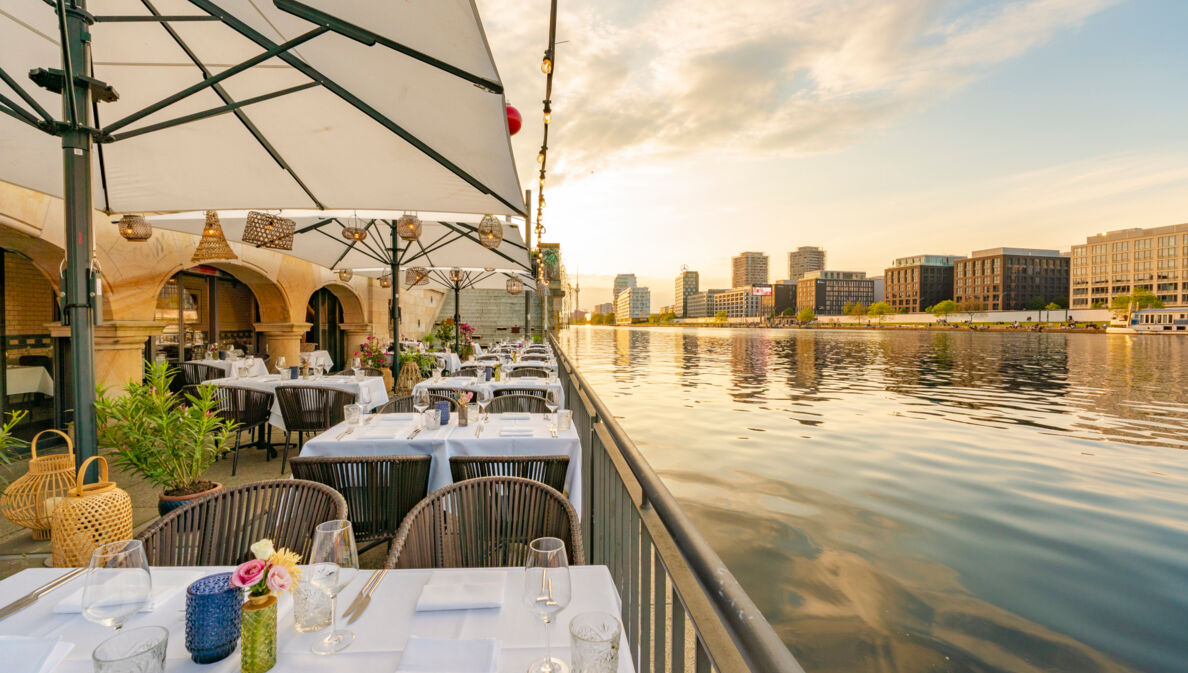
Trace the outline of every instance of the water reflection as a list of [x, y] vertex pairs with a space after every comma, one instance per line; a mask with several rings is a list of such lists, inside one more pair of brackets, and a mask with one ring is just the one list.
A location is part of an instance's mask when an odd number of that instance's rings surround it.
[[1181, 671], [1188, 637], [1188, 503], [1183, 449], [1188, 448], [1188, 339], [1045, 334], [635, 329], [584, 328], [565, 333], [565, 346], [721, 555], [810, 671]]

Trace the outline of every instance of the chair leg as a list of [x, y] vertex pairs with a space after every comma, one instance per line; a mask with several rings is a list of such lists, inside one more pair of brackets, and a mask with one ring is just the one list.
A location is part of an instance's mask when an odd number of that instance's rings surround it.
[[[287, 462], [287, 456], [289, 448], [290, 438], [291, 433], [286, 430], [286, 434], [282, 457], [281, 475], [285, 474]], [[299, 430], [298, 435], [298, 442], [300, 446], [301, 433]]]
[[235, 476], [237, 472], [237, 467], [239, 454], [241, 433], [237, 432], [236, 437], [235, 445], [233, 450], [234, 452], [233, 461], [232, 476]]

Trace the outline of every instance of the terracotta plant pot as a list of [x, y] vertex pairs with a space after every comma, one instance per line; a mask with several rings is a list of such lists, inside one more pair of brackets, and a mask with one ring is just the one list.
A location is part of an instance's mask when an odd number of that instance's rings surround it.
[[215, 492], [223, 488], [222, 484], [217, 482], [211, 482], [216, 485], [210, 489], [197, 493], [178, 496], [170, 496], [163, 494], [159, 494], [158, 509], [159, 515], [162, 516], [192, 500], [196, 499]]

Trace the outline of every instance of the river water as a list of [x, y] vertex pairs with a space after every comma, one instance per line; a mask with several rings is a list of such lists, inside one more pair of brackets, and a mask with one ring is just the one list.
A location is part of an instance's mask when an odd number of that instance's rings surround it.
[[1188, 338], [1081, 334], [574, 327], [562, 333], [563, 346], [808, 672], [986, 671], [1092, 673], [1098, 671], [1179, 672], [1188, 668]]

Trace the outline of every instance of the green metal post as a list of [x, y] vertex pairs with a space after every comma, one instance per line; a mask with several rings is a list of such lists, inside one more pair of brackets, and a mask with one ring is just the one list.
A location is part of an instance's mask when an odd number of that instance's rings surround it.
[[460, 282], [456, 281], [454, 283], [454, 291], [455, 309], [454, 313], [455, 329], [455, 350], [461, 359], [460, 328], [460, 313], [459, 300]]
[[85, 127], [91, 127], [91, 93], [87, 84], [75, 78], [90, 72], [90, 16], [85, 12], [86, 0], [74, 0], [69, 4], [63, 3], [66, 38], [63, 68], [67, 78], [63, 85], [64, 118], [70, 126], [62, 134], [64, 181], [64, 203], [66, 267], [60, 290], [65, 296], [63, 318], [70, 326], [75, 451], [78, 463], [97, 454], [97, 431], [94, 405], [95, 385], [93, 357], [94, 353], [91, 278], [92, 242], [92, 189], [91, 166], [92, 137]]
[[389, 220], [391, 248], [390, 265], [392, 296], [391, 318], [392, 324], [393, 352], [392, 372], [393, 376], [393, 392], [396, 393], [401, 366], [399, 333], [400, 315], [401, 311], [399, 303], [400, 296], [399, 259], [397, 224], [396, 220]]

